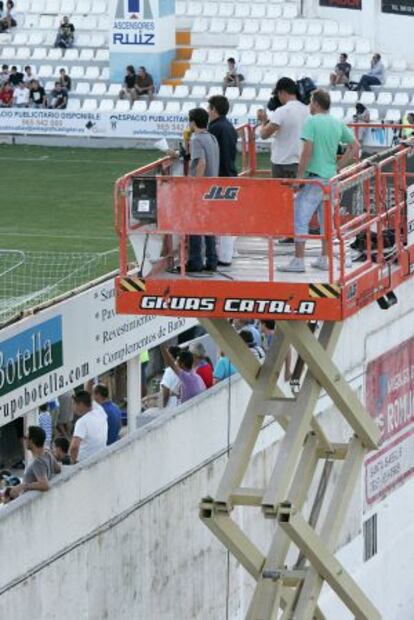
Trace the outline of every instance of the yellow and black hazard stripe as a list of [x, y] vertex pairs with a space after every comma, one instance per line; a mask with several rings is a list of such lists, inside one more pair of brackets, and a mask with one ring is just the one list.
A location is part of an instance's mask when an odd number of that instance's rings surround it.
[[341, 293], [340, 287], [338, 285], [330, 284], [322, 284], [319, 283], [315, 284], [309, 284], [309, 296], [315, 298], [328, 298], [332, 299], [339, 298]]
[[146, 290], [145, 282], [143, 279], [128, 277], [130, 278], [121, 278], [120, 283], [120, 288], [128, 292], [142, 292]]

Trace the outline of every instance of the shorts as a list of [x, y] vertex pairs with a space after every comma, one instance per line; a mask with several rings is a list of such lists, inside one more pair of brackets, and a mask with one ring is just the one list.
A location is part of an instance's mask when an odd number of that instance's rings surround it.
[[[312, 184], [306, 184], [298, 193], [295, 198], [294, 215], [294, 227], [296, 235], [309, 235], [309, 224], [315, 212], [317, 212], [320, 229], [320, 233], [323, 234], [324, 228], [323, 197], [323, 190], [320, 185]], [[323, 183], [327, 183], [328, 179], [323, 179], [319, 177], [312, 177]], [[304, 242], [306, 239], [298, 239], [299, 242]]]
[[272, 161], [272, 178], [297, 178], [298, 163], [286, 164], [274, 164]]

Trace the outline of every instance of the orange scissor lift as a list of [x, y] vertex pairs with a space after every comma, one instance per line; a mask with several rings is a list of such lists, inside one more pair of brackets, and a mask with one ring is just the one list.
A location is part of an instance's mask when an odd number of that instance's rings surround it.
[[[293, 215], [296, 186], [293, 181], [271, 179], [266, 171], [257, 170], [254, 127], [244, 125], [238, 129], [242, 153], [242, 172], [238, 178], [190, 178], [183, 175], [176, 162], [167, 157], [119, 178], [115, 190], [116, 226], [120, 241], [120, 273], [116, 281], [116, 308], [120, 314], [152, 314], [197, 317], [250, 386], [252, 393], [215, 497], [201, 500], [200, 517], [257, 582], [245, 620], [322, 620], [325, 616], [317, 604], [323, 583], [327, 582], [357, 619], [374, 620], [382, 616], [335, 557], [339, 534], [367, 451], [379, 448], [379, 429], [332, 359], [344, 320], [376, 300], [384, 310], [398, 301], [393, 291], [414, 273], [414, 186], [410, 184], [409, 159], [413, 153], [414, 141], [402, 143], [365, 159], [339, 173], [323, 188], [325, 228], [324, 235], [305, 235], [308, 246], [305, 273], [283, 273], [276, 268], [291, 259], [292, 248], [276, 242], [280, 238], [293, 236]], [[238, 255], [230, 268], [207, 274], [185, 273], [187, 235], [237, 236]], [[243, 483], [261, 429], [267, 416], [274, 418], [285, 431], [266, 488], [250, 488]], [[259, 363], [231, 325], [232, 318], [276, 319], [276, 333], [263, 364]], [[276, 521], [273, 537], [268, 550], [260, 549], [243, 531], [236, 520], [239, 505], [261, 510], [264, 517]], [[314, 413], [322, 387], [350, 426], [350, 441], [340, 443], [328, 435]], [[290, 346], [297, 352], [295, 393], [289, 395], [276, 383]], [[329, 269], [325, 272], [314, 270], [309, 263], [319, 253], [322, 239], [327, 243]], [[319, 477], [319, 487], [307, 519], [302, 512], [311, 484]], [[334, 463], [341, 463], [333, 492], [325, 492]], [[131, 266], [128, 261], [128, 241], [134, 248], [137, 263]], [[353, 260], [357, 247], [361, 249], [358, 262]]]

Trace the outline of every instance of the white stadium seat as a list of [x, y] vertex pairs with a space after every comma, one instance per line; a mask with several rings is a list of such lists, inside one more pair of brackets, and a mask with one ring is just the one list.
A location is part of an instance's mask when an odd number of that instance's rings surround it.
[[256, 114], [259, 109], [263, 109], [263, 106], [259, 104], [256, 103], [251, 105], [248, 112], [249, 117], [254, 118], [256, 118]]
[[78, 60], [79, 56], [79, 52], [76, 48], [72, 48], [65, 51], [65, 55], [64, 56], [66, 61], [74, 61]]
[[267, 102], [271, 96], [272, 90], [271, 88], [260, 88], [257, 98], [258, 102], [259, 101]]
[[293, 67], [297, 68], [304, 67], [306, 59], [304, 55], [302, 54], [291, 54], [290, 57], [290, 66]]
[[74, 25], [77, 30], [84, 30], [93, 31], [97, 29], [97, 20], [95, 16], [83, 16], [79, 17], [75, 17], [73, 20]]
[[374, 103], [375, 101], [375, 94], [376, 93], [364, 91], [366, 92], [362, 92], [360, 98], [360, 102], [365, 105], [368, 106]]
[[331, 101], [332, 104], [337, 103], [341, 103], [342, 101], [342, 95], [340, 91], [338, 90], [334, 90], [329, 92], [330, 97]]
[[102, 99], [99, 105], [99, 110], [102, 112], [109, 112], [113, 111], [114, 107], [114, 103], [112, 99]]
[[167, 101], [165, 109], [165, 113], [175, 114], [179, 114], [181, 109], [181, 106], [179, 101]]
[[98, 24], [97, 29], [100, 30], [108, 31], [110, 27], [110, 17], [107, 15], [102, 15], [98, 17]]
[[[252, 31], [256, 33], [258, 29], [257, 22], [252, 22], [251, 20], [244, 22], [244, 20], [231, 18], [227, 23], [223, 20], [219, 18], [211, 20], [210, 32], [215, 33], [221, 33], [225, 31], [231, 34], [239, 34], [242, 30], [243, 24], [254, 24], [256, 28]], [[248, 29], [244, 32], [250, 32]]]
[[271, 46], [272, 41], [272, 37], [269, 37], [265, 35], [261, 35], [256, 38], [255, 43], [255, 49], [258, 51], [263, 51], [268, 50]]
[[289, 21], [283, 20], [278, 20], [275, 25], [275, 33], [278, 35], [286, 35], [290, 33], [291, 29], [291, 24]]
[[13, 44], [17, 46], [27, 45], [28, 41], [28, 33], [21, 32], [19, 33], [15, 33], [13, 37]]
[[240, 97], [240, 100], [254, 100], [256, 97], [256, 89], [253, 87], [248, 87], [248, 86], [244, 88]]
[[132, 108], [133, 111], [137, 113], [145, 113], [147, 110], [147, 104], [145, 100], [136, 100], [138, 101], [134, 101]]
[[209, 89], [207, 96], [207, 98], [208, 98], [215, 95], [220, 95], [222, 94], [222, 90], [221, 87], [217, 86], [211, 86]]
[[62, 59], [63, 55], [63, 49], [61, 48], [50, 48], [48, 51], [48, 60], [53, 61], [59, 61]]
[[101, 72], [100, 79], [103, 80], [108, 81], [110, 76], [109, 71], [109, 67], [104, 67]]
[[183, 99], [188, 97], [189, 95], [189, 89], [187, 85], [177, 85], [174, 90], [173, 94], [174, 98], [181, 98]]
[[181, 104], [181, 114], [188, 114], [189, 111], [194, 108], [194, 102], [188, 101], [184, 101], [186, 102], [180, 102]]
[[287, 49], [288, 43], [288, 38], [283, 36], [279, 37], [275, 37], [273, 40], [272, 45], [272, 50], [275, 51], [284, 51]]
[[275, 22], [272, 20], [262, 20], [260, 24], [260, 33], [268, 35], [274, 35], [275, 29]]
[[291, 19], [297, 17], [298, 13], [298, 7], [295, 5], [291, 4], [287, 4], [285, 3], [283, 7], [283, 17], [286, 19]]
[[39, 69], [39, 77], [46, 79], [53, 76], [54, 75], [54, 71], [52, 66], [50, 65], [41, 65]]
[[355, 91], [348, 91], [348, 90], [344, 92], [343, 97], [343, 103], [346, 104], [350, 105], [354, 105], [357, 103], [358, 99], [358, 93]]
[[247, 116], [248, 108], [247, 110], [247, 105], [242, 103], [235, 103], [230, 113], [234, 116], [238, 117], [242, 117]]
[[203, 15], [207, 17], [213, 17], [217, 15], [218, 13], [218, 5], [214, 3], [210, 2], [206, 3], [204, 3], [203, 10]]
[[219, 4], [219, 10], [218, 14], [223, 17], [230, 17], [233, 15], [234, 11], [234, 7], [233, 3], [229, 3], [223, 2]]
[[46, 48], [35, 48], [32, 53], [31, 58], [31, 60], [45, 60], [46, 58], [46, 52], [47, 52]]
[[76, 4], [76, 6], [75, 13], [84, 15], [88, 15], [90, 13], [91, 5], [90, 1], [88, 0], [78, 0]]
[[91, 94], [95, 96], [102, 96], [105, 94], [107, 89], [106, 84], [98, 82], [98, 83], [93, 84], [91, 91]]
[[39, 28], [47, 30], [53, 29], [55, 26], [55, 18], [51, 15], [41, 15], [39, 21]]
[[[250, 14], [252, 18], [262, 18], [266, 16], [266, 5], [252, 4]], [[268, 5], [267, 7], [268, 11], [270, 7], [274, 8], [273, 7], [272, 5]], [[269, 17], [270, 17], [268, 13], [267, 15]]]
[[407, 70], [407, 60], [403, 58], [398, 58], [400, 59], [394, 59], [392, 62], [392, 67], [393, 71], [395, 71], [402, 72]]
[[291, 34], [303, 36], [307, 33], [307, 22], [303, 20], [296, 20], [292, 22], [292, 25]]
[[239, 38], [239, 42], [238, 47], [240, 50], [250, 50], [254, 48], [255, 46], [255, 40], [253, 36], [244, 34], [241, 34]]
[[161, 85], [158, 92], [158, 97], [165, 98], [167, 98], [172, 97], [173, 93], [173, 86], [171, 85]]
[[269, 51], [270, 52], [259, 52], [257, 55], [257, 65], [263, 68], [263, 67], [272, 66], [273, 62], [273, 53]]
[[210, 49], [208, 52], [208, 63], [211, 64], [220, 64], [224, 62], [224, 60], [225, 50], [219, 49]]
[[94, 51], [91, 49], [82, 49], [80, 52], [80, 54], [79, 59], [82, 61], [88, 61], [88, 62], [94, 59]]
[[385, 120], [389, 122], [398, 123], [400, 122], [401, 118], [401, 114], [400, 110], [388, 109], [385, 115]]
[[120, 100], [116, 101], [115, 106], [115, 110], [119, 112], [127, 112], [130, 110], [131, 106], [129, 99], [122, 99], [124, 100]]
[[282, 15], [282, 8], [283, 7], [275, 5], [269, 4], [267, 6], [267, 10], [266, 14], [268, 19], [277, 19], [281, 17]]
[[98, 62], [109, 62], [109, 50], [107, 49], [97, 49], [95, 56], [95, 61]]
[[3, 47], [2, 50], [2, 58], [5, 59], [12, 59], [15, 57], [16, 53], [16, 51], [14, 47]]
[[340, 22], [339, 25], [339, 33], [338, 31], [339, 36], [344, 37], [351, 37], [353, 34], [353, 27], [351, 23], [345, 22]]
[[72, 79], [79, 79], [84, 77], [84, 67], [79, 65], [75, 65], [73, 66], [72, 66], [70, 71], [70, 75]]
[[118, 84], [111, 83], [108, 88], [108, 90], [107, 94], [110, 96], [119, 96], [119, 94], [122, 89], [122, 85]]
[[291, 37], [293, 38], [289, 38], [288, 43], [288, 50], [292, 52], [297, 52], [302, 50], [303, 48], [303, 39], [301, 38]]
[[342, 120], [344, 117], [344, 111], [342, 107], [332, 107], [330, 110], [331, 115], [338, 119], [338, 120]]
[[75, 98], [69, 97], [66, 109], [70, 111], [75, 111], [80, 110], [81, 106], [81, 102], [79, 99]]
[[235, 6], [234, 16], [237, 18], [246, 18], [250, 16], [250, 5], [248, 4], [238, 4], [238, 2]]
[[409, 95], [406, 93], [396, 93], [394, 97], [392, 105], [395, 106], [404, 107], [408, 106], [409, 102]]
[[401, 88], [412, 89], [414, 89], [414, 76], [412, 75], [405, 75], [407, 76], [403, 76], [401, 80]]
[[315, 37], [307, 37], [305, 40], [304, 50], [308, 53], [312, 53], [317, 52], [320, 50], [320, 42], [319, 38]]
[[99, 77], [100, 71], [98, 67], [94, 66], [90, 66], [86, 68], [85, 75], [85, 79], [94, 80], [98, 79]]
[[[44, 11], [46, 13], [54, 14], [59, 14], [61, 9], [61, 5], [60, 0], [46, 0]], [[33, 2], [33, 9], [36, 5], [36, 2]], [[63, 10], [65, 10], [65, 6], [63, 2]]]
[[192, 32], [196, 33], [200, 33], [208, 31], [209, 23], [208, 19], [199, 17], [195, 19], [193, 23]]
[[322, 40], [321, 52], [326, 53], [333, 53], [337, 51], [338, 43], [336, 39], [331, 38], [327, 38]]
[[97, 109], [97, 100], [93, 98], [88, 98], [84, 100], [82, 107], [82, 111], [93, 111]]
[[47, 93], [54, 89], [55, 85], [55, 81], [53, 80], [49, 80], [45, 82], [44, 87]]
[[192, 57], [191, 59], [192, 63], [205, 63], [207, 59], [207, 50], [203, 49], [194, 49], [192, 53]]
[[191, 95], [192, 98], [201, 100], [205, 98], [207, 90], [205, 85], [197, 85], [192, 88]]
[[239, 94], [239, 89], [235, 87], [228, 87], [226, 91], [226, 96], [229, 100], [230, 101], [239, 99], [240, 95]]
[[366, 40], [360, 39], [362, 40], [357, 40], [355, 48], [355, 52], [358, 54], [366, 54], [370, 53], [371, 49], [370, 48], [370, 44], [368, 40]]
[[203, 7], [201, 2], [188, 2], [187, 5], [187, 14], [193, 16], [198, 16], [202, 14]]
[[86, 95], [90, 93], [90, 87], [89, 83], [85, 82], [78, 82], [76, 85], [75, 90], [76, 94], [81, 95]]
[[311, 22], [308, 24], [308, 28], [307, 32], [309, 36], [320, 36], [322, 33], [322, 28], [323, 30], [322, 23], [320, 22]]
[[335, 22], [329, 22], [329, 21], [324, 23], [324, 35], [330, 37], [338, 35], [339, 28], [337, 23]]
[[306, 67], [312, 69], [316, 69], [320, 67], [322, 61], [321, 56], [320, 56], [316, 54], [313, 54], [306, 57]]
[[377, 105], [381, 106], [390, 105], [392, 104], [392, 94], [389, 92], [383, 92], [385, 91], [378, 93], [377, 104]]
[[158, 114], [163, 112], [164, 108], [164, 103], [161, 101], [154, 100], [150, 102], [148, 109], [149, 112], [153, 114]]
[[107, 10], [107, 5], [105, 1], [103, 0], [93, 0], [90, 13], [100, 15], [104, 14]]
[[29, 34], [28, 41], [27, 41], [29, 45], [33, 46], [37, 46], [41, 45], [44, 39], [44, 34], [40, 32], [33, 32]]

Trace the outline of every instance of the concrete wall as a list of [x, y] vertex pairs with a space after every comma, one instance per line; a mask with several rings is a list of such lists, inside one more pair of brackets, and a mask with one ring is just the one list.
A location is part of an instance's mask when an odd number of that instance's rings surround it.
[[[234, 438], [250, 392], [242, 380], [233, 378], [231, 384], [219, 385], [205, 393], [188, 406], [161, 415], [153, 423], [106, 450], [105, 456], [70, 469], [57, 479], [47, 494], [30, 493], [0, 511], [0, 618], [23, 620], [30, 616], [36, 620], [103, 620], [242, 620], [254, 586], [251, 581], [198, 519], [198, 503], [203, 496], [214, 495], [227, 458], [228, 438]], [[410, 620], [414, 618], [410, 568], [412, 564], [414, 526], [410, 513], [414, 484], [412, 479], [378, 505], [379, 554], [363, 564], [361, 530], [363, 502], [361, 477], [341, 539], [339, 555], [382, 610], [384, 620]], [[386, 313], [372, 306], [347, 322], [335, 358], [356, 390], [362, 390], [364, 368], [369, 360], [414, 334], [412, 301], [413, 285], [406, 285], [398, 290], [399, 304]], [[272, 469], [282, 431], [273, 421], [262, 431], [253, 462], [245, 481], [248, 486], [264, 486]], [[259, 510], [238, 508], [237, 519], [265, 553], [274, 523], [263, 519]], [[349, 437], [349, 429], [323, 394], [318, 403], [321, 421], [334, 441]], [[323, 605], [329, 619], [344, 620], [350, 617], [326, 588]], [[335, 468], [332, 483], [338, 477]]]

